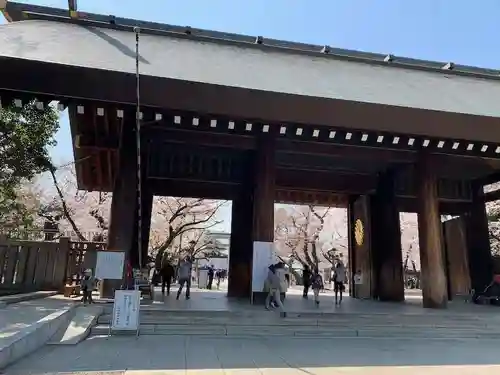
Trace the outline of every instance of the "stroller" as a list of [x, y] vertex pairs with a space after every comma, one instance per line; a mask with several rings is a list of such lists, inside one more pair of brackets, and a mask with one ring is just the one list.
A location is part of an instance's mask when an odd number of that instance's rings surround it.
[[500, 306], [500, 275], [495, 275], [492, 280], [490, 284], [486, 287], [482, 293], [473, 293], [473, 302], [477, 304], [489, 304], [497, 306]]

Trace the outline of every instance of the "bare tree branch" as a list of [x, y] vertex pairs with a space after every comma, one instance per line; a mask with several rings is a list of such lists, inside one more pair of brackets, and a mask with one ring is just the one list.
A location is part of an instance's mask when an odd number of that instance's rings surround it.
[[55, 174], [55, 168], [52, 166], [50, 169], [50, 173], [60, 201], [62, 208], [64, 217], [68, 220], [73, 230], [77, 235], [80, 241], [87, 241], [87, 240], [80, 231], [73, 218], [67, 206], [66, 201], [58, 182], [57, 178]]

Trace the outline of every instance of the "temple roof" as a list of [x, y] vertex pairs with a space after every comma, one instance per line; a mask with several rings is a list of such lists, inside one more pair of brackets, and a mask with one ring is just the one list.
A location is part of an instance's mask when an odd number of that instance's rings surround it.
[[[497, 102], [500, 92], [500, 82], [495, 71], [470, 68], [459, 70], [442, 70], [439, 63], [418, 64], [417, 60], [408, 59], [403, 62], [384, 62], [383, 55], [367, 54], [349, 55], [350, 51], [333, 50], [327, 54], [312, 50], [314, 46], [298, 48], [298, 44], [274, 41], [272, 45], [266, 45], [266, 39], [260, 44], [250, 42], [251, 38], [242, 36], [240, 42], [230, 38], [234, 35], [217, 33], [218, 37], [180, 33], [176, 28], [169, 31], [148, 28], [148, 24], [136, 21], [142, 28], [140, 40], [140, 74], [158, 77], [313, 97], [354, 101], [494, 117], [500, 117], [500, 107]], [[72, 20], [59, 16], [44, 17], [31, 15], [28, 20], [0, 26], [0, 58], [7, 57], [128, 73], [135, 73], [135, 38], [130, 20], [127, 25], [99, 23], [94, 20]]]

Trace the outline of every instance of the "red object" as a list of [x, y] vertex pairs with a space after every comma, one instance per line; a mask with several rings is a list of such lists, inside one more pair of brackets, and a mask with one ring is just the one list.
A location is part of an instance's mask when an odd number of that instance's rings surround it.
[[130, 264], [130, 262], [127, 262], [126, 267], [126, 278], [131, 278], [133, 274], [133, 270]]
[[495, 276], [494, 274], [493, 280], [495, 283], [500, 284], [500, 274], [496, 274]]

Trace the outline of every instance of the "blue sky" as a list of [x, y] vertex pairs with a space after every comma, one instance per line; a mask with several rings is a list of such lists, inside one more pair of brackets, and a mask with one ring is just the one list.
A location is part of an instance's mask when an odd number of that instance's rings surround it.
[[[389, 53], [402, 56], [458, 63], [500, 69], [500, 51], [498, 47], [500, 0], [347, 0], [183, 0], [78, 0], [79, 10], [173, 24], [289, 40], [374, 52]], [[62, 163], [72, 159], [71, 143], [67, 118], [61, 118], [61, 130], [57, 136], [58, 144], [52, 151], [55, 161]], [[67, 8], [67, 0], [20, 1], [28, 3]]]

